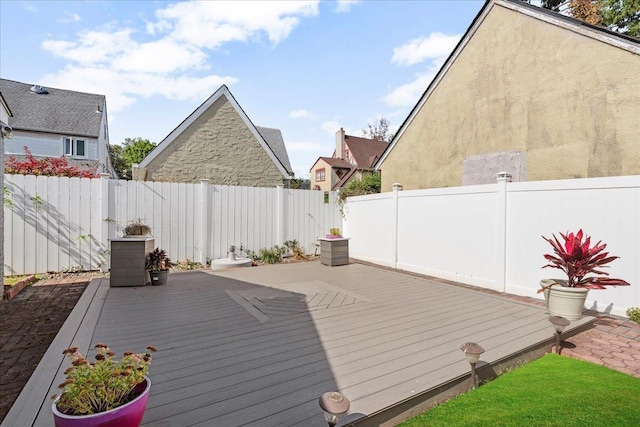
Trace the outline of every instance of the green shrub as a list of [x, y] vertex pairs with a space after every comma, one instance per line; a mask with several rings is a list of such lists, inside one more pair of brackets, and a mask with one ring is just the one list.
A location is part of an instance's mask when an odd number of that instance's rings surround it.
[[637, 323], [640, 323], [640, 308], [638, 307], [632, 307], [628, 309], [627, 309], [626, 313], [629, 318], [633, 321]]
[[282, 260], [282, 256], [286, 248], [282, 248], [275, 244], [271, 249], [263, 248], [259, 250], [259, 256], [261, 260], [265, 263], [270, 264], [280, 263]]

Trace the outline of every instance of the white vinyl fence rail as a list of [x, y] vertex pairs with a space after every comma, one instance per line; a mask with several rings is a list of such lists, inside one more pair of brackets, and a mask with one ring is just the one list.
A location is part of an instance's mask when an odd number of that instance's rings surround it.
[[350, 238], [350, 257], [508, 293], [543, 298], [537, 292], [541, 278], [563, 278], [562, 271], [541, 267], [546, 263], [542, 255], [553, 252], [551, 246], [540, 237], [560, 232], [575, 231], [581, 228], [594, 239], [603, 241], [611, 255], [619, 256], [607, 270], [612, 277], [626, 279], [632, 286], [589, 291], [587, 307], [623, 316], [627, 308], [640, 306], [640, 176], [616, 177], [513, 183], [501, 178], [494, 184], [437, 189], [404, 191], [397, 187], [390, 193], [349, 198], [345, 207], [344, 235]]
[[204, 180], [198, 184], [170, 183], [109, 180], [106, 176], [96, 179], [15, 175], [5, 175], [5, 194], [4, 275], [42, 273], [50, 271], [109, 269], [109, 239], [121, 236], [123, 227], [130, 221], [140, 218], [151, 227], [156, 246], [165, 249], [173, 261], [189, 260], [205, 263], [210, 260], [226, 256], [230, 244], [255, 251], [295, 239], [307, 253], [314, 253], [317, 237], [323, 237], [331, 227], [342, 227], [342, 218], [337, 205], [335, 193], [329, 193], [329, 203], [324, 203], [324, 193], [318, 191], [210, 185]]

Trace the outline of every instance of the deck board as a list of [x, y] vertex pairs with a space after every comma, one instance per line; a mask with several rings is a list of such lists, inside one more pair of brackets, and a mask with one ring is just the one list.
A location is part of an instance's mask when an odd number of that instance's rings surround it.
[[[349, 422], [379, 411], [448, 382], [466, 377], [469, 367], [459, 347], [466, 341], [478, 341], [486, 350], [479, 365], [489, 365], [550, 339], [553, 334], [544, 308], [388, 270], [356, 264], [334, 268], [312, 262], [212, 272], [171, 273], [167, 286], [136, 288], [109, 288], [90, 343], [105, 342], [117, 353], [127, 350], [140, 351], [150, 344], [159, 348], [150, 370], [152, 389], [143, 425], [174, 426], [210, 425], [231, 426], [326, 426], [316, 399], [325, 391], [340, 390], [352, 401]], [[35, 425], [51, 423], [50, 414], [41, 411]]]

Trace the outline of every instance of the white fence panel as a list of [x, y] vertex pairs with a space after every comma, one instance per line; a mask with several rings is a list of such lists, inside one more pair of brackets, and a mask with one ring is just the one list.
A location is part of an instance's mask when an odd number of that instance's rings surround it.
[[628, 287], [610, 287], [605, 290], [589, 291], [587, 306], [599, 311], [614, 311], [621, 315], [629, 306], [640, 306], [640, 207], [640, 177], [616, 177], [595, 179], [548, 181], [529, 183], [509, 183], [507, 198], [508, 208], [506, 253], [507, 257], [507, 292], [535, 297], [541, 278], [563, 278], [563, 273], [558, 270], [541, 267], [546, 264], [543, 254], [552, 253], [552, 247], [540, 237], [550, 237], [553, 232], [560, 239], [559, 232], [576, 231], [581, 228], [596, 241], [601, 240], [606, 244], [610, 255], [619, 256], [606, 270], [613, 278], [623, 278], [632, 284]]
[[444, 191], [440, 190], [403, 191], [399, 196], [398, 217], [398, 268], [453, 280], [492, 289], [497, 289], [495, 277], [496, 241], [496, 194], [495, 185], [483, 186], [461, 187]]
[[393, 192], [380, 194], [354, 197], [349, 198], [344, 208], [344, 237], [350, 238], [349, 245], [349, 253], [351, 257], [387, 266], [396, 267], [396, 206], [397, 200]]
[[352, 257], [473, 285], [521, 295], [543, 297], [537, 292], [541, 278], [562, 277], [562, 271], [541, 268], [545, 263], [543, 254], [552, 252], [552, 248], [541, 237], [560, 232], [583, 230], [597, 240], [606, 242], [611, 255], [619, 256], [607, 270], [611, 276], [627, 280], [632, 286], [590, 291], [587, 301], [587, 307], [623, 316], [627, 308], [640, 305], [640, 176], [512, 183], [501, 180], [496, 184], [431, 190], [422, 190], [349, 198], [347, 205], [346, 236], [350, 238], [350, 252]]
[[341, 227], [341, 218], [335, 202], [336, 194], [331, 192], [329, 203], [324, 203], [324, 193], [316, 191], [208, 185], [206, 181], [197, 184], [146, 182], [100, 179], [4, 175], [11, 202], [5, 205], [4, 274], [22, 274], [75, 269], [107, 269], [109, 262], [108, 239], [122, 236], [123, 228], [131, 221], [140, 219], [151, 227], [156, 246], [165, 249], [173, 261], [191, 260], [201, 262], [226, 256], [230, 245], [242, 246], [253, 251], [282, 244], [287, 240], [296, 239], [307, 252], [313, 252], [317, 238], [327, 233], [330, 227]]

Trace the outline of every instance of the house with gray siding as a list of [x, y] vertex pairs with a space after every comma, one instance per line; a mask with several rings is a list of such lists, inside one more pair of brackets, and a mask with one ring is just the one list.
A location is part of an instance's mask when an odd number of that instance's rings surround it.
[[242, 186], [269, 187], [288, 183], [293, 174], [281, 131], [277, 129], [255, 126], [230, 92], [227, 86], [223, 85], [160, 142], [133, 171], [133, 180], [139, 180], [192, 183], [207, 179], [210, 184]]
[[107, 173], [116, 176], [110, 162], [106, 101], [105, 95], [101, 95], [47, 87], [4, 79], [0, 79], [0, 91], [14, 115], [8, 119], [8, 124], [13, 130], [11, 139], [6, 139], [4, 147], [5, 160], [9, 155], [19, 158], [24, 154], [24, 146], [28, 148], [35, 157], [67, 157], [69, 164], [85, 169], [96, 169], [97, 173]]

